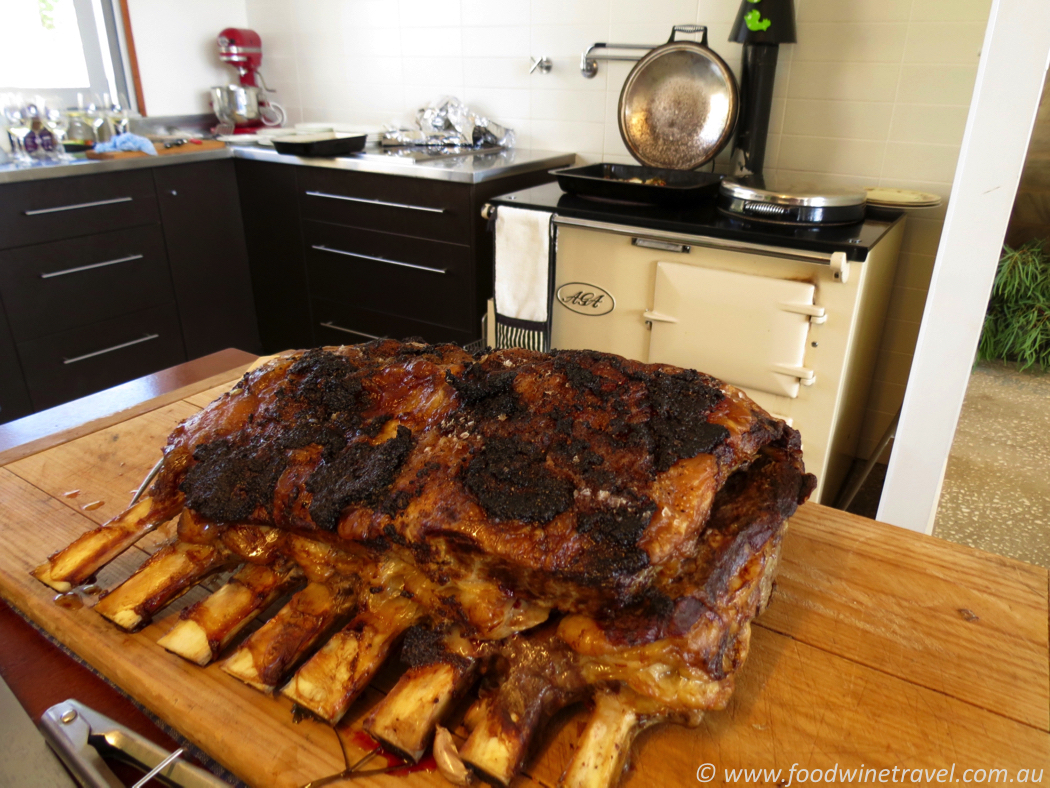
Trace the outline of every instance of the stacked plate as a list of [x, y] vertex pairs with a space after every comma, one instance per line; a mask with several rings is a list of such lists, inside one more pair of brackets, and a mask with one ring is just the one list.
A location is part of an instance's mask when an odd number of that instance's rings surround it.
[[866, 187], [867, 203], [875, 206], [905, 208], [935, 207], [941, 204], [942, 199], [939, 195], [911, 190], [887, 187]]

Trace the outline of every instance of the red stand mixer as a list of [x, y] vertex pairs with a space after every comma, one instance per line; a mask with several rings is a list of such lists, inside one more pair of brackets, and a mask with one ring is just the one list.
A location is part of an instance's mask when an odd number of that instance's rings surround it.
[[266, 98], [264, 93], [276, 92], [267, 88], [259, 70], [262, 58], [261, 37], [251, 29], [228, 28], [221, 31], [217, 39], [220, 59], [237, 69], [240, 84], [212, 87], [211, 96], [213, 110], [222, 124], [233, 126], [235, 133], [249, 133], [261, 126], [282, 126], [286, 116], [282, 107]]

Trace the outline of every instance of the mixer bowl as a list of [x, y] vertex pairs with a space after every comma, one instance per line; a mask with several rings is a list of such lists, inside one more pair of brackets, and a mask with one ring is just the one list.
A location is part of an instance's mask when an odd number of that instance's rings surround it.
[[253, 86], [230, 85], [211, 87], [211, 96], [213, 110], [220, 121], [237, 125], [245, 125], [261, 121], [260, 104], [259, 96], [260, 88]]

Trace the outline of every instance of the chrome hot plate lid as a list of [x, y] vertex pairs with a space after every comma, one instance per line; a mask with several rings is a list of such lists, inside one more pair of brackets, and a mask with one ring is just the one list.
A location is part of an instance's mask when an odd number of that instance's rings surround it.
[[790, 184], [779, 184], [774, 187], [761, 187], [726, 179], [721, 183], [718, 201], [719, 210], [729, 215], [756, 221], [800, 225], [849, 224], [864, 220], [866, 197], [865, 191], [810, 183]]

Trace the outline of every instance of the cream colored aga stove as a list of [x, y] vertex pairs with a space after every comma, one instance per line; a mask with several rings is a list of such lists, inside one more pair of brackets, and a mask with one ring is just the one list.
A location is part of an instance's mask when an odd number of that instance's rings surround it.
[[873, 246], [863, 262], [847, 262], [844, 252], [824, 253], [657, 231], [555, 215], [557, 230], [555, 301], [552, 307], [552, 348], [604, 350], [647, 362], [658, 362], [698, 369], [742, 388], [764, 408], [801, 431], [807, 469], [819, 477], [815, 500], [830, 504], [847, 473], [856, 450], [904, 225], [900, 221]]

